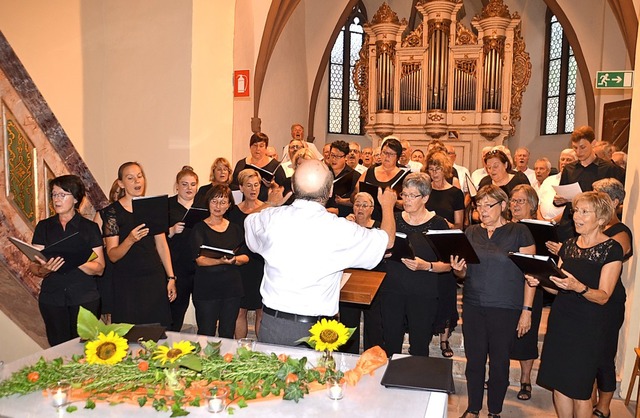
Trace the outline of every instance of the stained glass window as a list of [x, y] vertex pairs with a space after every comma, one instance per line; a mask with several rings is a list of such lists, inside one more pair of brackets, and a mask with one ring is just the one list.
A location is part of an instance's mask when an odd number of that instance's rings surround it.
[[329, 65], [329, 98], [328, 129], [329, 133], [360, 135], [363, 133], [363, 122], [360, 118], [359, 94], [355, 88], [352, 77], [356, 61], [358, 60], [364, 37], [363, 25], [366, 21], [366, 10], [361, 0], [354, 8], [346, 23], [342, 28], [332, 48]]
[[548, 135], [569, 133], [574, 130], [576, 93], [577, 65], [573, 51], [564, 33], [562, 26], [555, 16], [548, 10], [547, 15], [547, 31], [546, 50], [545, 81], [543, 91], [542, 135]]

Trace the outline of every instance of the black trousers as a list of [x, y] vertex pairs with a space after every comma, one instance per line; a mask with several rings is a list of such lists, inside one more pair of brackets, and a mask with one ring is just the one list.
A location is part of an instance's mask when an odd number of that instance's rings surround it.
[[395, 353], [401, 353], [406, 328], [408, 328], [410, 346], [409, 351], [411, 355], [424, 356], [429, 356], [429, 346], [432, 336], [432, 331], [436, 316], [438, 303], [437, 298], [427, 298], [423, 295], [417, 294], [405, 294], [386, 292], [381, 292], [381, 298], [384, 344], [384, 349], [389, 357]]
[[482, 409], [484, 393], [485, 371], [487, 361], [490, 357], [488, 387], [487, 392], [489, 413], [501, 414], [504, 400], [509, 383], [510, 352], [516, 336], [515, 330], [517, 326], [521, 312], [517, 310], [498, 308], [487, 308], [463, 304], [463, 333], [467, 362], [465, 374], [467, 382], [468, 400], [467, 410], [476, 412]]
[[210, 300], [194, 300], [194, 304], [196, 313], [196, 320], [198, 328], [198, 334], [203, 335], [212, 336], [216, 336], [216, 328], [218, 328], [218, 336], [222, 338], [234, 338], [235, 326], [240, 307], [240, 297], [235, 297], [231, 298]]
[[96, 317], [99, 315], [100, 303], [100, 298], [96, 300], [78, 305], [62, 306], [55, 306], [39, 302], [39, 308], [45, 324], [48, 342], [52, 346], [65, 342], [78, 337], [77, 328], [77, 319], [80, 306], [92, 312]]
[[350, 328], [354, 327], [356, 328], [353, 334], [346, 344], [340, 347], [339, 351], [348, 353], [359, 354], [360, 336], [360, 322], [361, 312], [364, 316], [363, 345], [364, 351], [377, 345], [384, 349], [380, 297], [376, 296], [368, 306], [360, 304], [341, 302], [339, 306], [340, 312], [340, 320], [346, 327]]

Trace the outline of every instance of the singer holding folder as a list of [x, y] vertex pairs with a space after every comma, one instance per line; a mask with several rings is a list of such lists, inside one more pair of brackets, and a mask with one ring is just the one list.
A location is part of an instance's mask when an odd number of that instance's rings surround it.
[[467, 381], [468, 405], [463, 418], [477, 418], [483, 404], [486, 362], [490, 357], [487, 396], [487, 403], [490, 417], [499, 417], [509, 383], [510, 350], [516, 336], [520, 337], [529, 331], [530, 322], [526, 321], [536, 289], [526, 283], [522, 273], [508, 257], [509, 252], [535, 254], [535, 242], [528, 228], [520, 223], [514, 223], [507, 220], [509, 200], [505, 192], [498, 185], [489, 185], [481, 188], [476, 196], [476, 207], [482, 223], [469, 226], [465, 233], [480, 260], [480, 264], [469, 264], [452, 256], [451, 265], [456, 276], [465, 279], [463, 293], [463, 331], [467, 364], [465, 372]]
[[60, 241], [75, 234], [79, 237], [72, 242], [77, 246], [77, 252], [87, 253], [87, 261], [94, 252], [96, 257], [76, 267], [64, 266], [65, 260], [61, 257], [52, 257], [46, 261], [38, 258], [38, 263], [33, 263], [30, 268], [33, 273], [43, 278], [39, 299], [39, 308], [45, 324], [48, 342], [53, 346], [77, 337], [77, 317], [80, 305], [97, 315], [99, 310], [100, 300], [95, 276], [102, 275], [105, 265], [102, 240], [97, 224], [81, 216], [77, 211], [85, 195], [85, 188], [79, 177], [72, 175], [65, 175], [50, 180], [49, 185], [51, 200], [56, 214], [39, 222], [36, 226], [31, 244], [42, 249], [52, 244], [65, 245]]
[[137, 324], [159, 323], [168, 327], [171, 323], [170, 302], [176, 299], [176, 277], [173, 270], [169, 249], [164, 231], [155, 235], [149, 235], [149, 229], [143, 224], [136, 224], [133, 212], [133, 197], [143, 196], [145, 192], [146, 179], [141, 166], [136, 162], [126, 162], [118, 168], [118, 183], [125, 192], [124, 196], [103, 210], [104, 217], [103, 232], [108, 257], [114, 263], [113, 276], [114, 299], [113, 304], [112, 321]]
[[263, 180], [258, 198], [262, 201], [266, 201], [268, 197], [269, 184], [273, 179], [274, 174], [280, 163], [276, 160], [269, 157], [266, 153], [266, 149], [269, 143], [269, 139], [267, 135], [261, 132], [252, 134], [249, 142], [250, 148], [250, 155], [238, 161], [233, 171], [232, 189], [237, 190], [239, 185], [238, 180], [239, 173], [246, 168], [253, 168], [260, 172]]

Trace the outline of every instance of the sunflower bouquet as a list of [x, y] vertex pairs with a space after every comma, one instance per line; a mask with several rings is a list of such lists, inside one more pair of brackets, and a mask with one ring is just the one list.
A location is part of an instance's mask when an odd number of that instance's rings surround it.
[[[84, 355], [75, 355], [67, 359], [59, 358], [48, 361], [42, 358], [37, 362], [18, 371], [0, 383], [0, 397], [44, 391], [62, 380], [72, 384], [71, 401], [66, 410], [71, 413], [79, 407], [93, 409], [98, 401], [112, 404], [127, 403], [142, 406], [151, 406], [159, 411], [170, 411], [172, 417], [183, 416], [189, 413], [186, 408], [202, 406], [208, 393], [220, 387], [228, 387], [229, 394], [226, 404], [244, 408], [251, 399], [271, 397], [281, 397], [286, 400], [298, 401], [312, 390], [323, 387], [327, 379], [336, 377], [334, 370], [321, 370], [309, 367], [306, 358], [297, 359], [282, 355], [270, 354], [239, 348], [236, 354], [227, 353], [223, 356], [220, 352], [221, 342], [210, 342], [205, 346], [189, 341], [159, 344], [149, 340], [140, 344], [142, 348], [134, 353], [123, 336], [131, 329], [132, 325], [126, 324], [105, 325], [89, 312], [81, 308], [78, 321], [78, 332], [85, 341]], [[233, 413], [233, 407], [227, 407], [228, 413]]]
[[322, 318], [311, 327], [309, 331], [310, 335], [297, 341], [299, 343], [304, 342], [316, 350], [324, 353], [319, 362], [319, 366], [324, 367], [331, 370], [335, 369], [335, 361], [331, 353], [347, 342], [355, 330], [355, 328], [348, 328], [343, 324], [337, 320]]

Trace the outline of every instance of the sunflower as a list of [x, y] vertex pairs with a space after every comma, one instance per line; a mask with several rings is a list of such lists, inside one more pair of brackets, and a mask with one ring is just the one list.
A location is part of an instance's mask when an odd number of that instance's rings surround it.
[[343, 324], [335, 320], [328, 320], [323, 318], [311, 327], [310, 332], [309, 342], [317, 351], [334, 351], [340, 346], [346, 343], [350, 337], [353, 331], [344, 326]]
[[168, 361], [173, 363], [181, 357], [192, 352], [195, 348], [190, 341], [183, 341], [178, 342], [174, 342], [172, 347], [165, 345], [159, 345], [153, 355], [153, 360], [160, 360], [163, 365]]
[[118, 363], [127, 355], [128, 345], [127, 340], [111, 331], [106, 336], [104, 333], [100, 332], [97, 339], [87, 342], [85, 348], [86, 359], [89, 364], [105, 364], [110, 365]]

